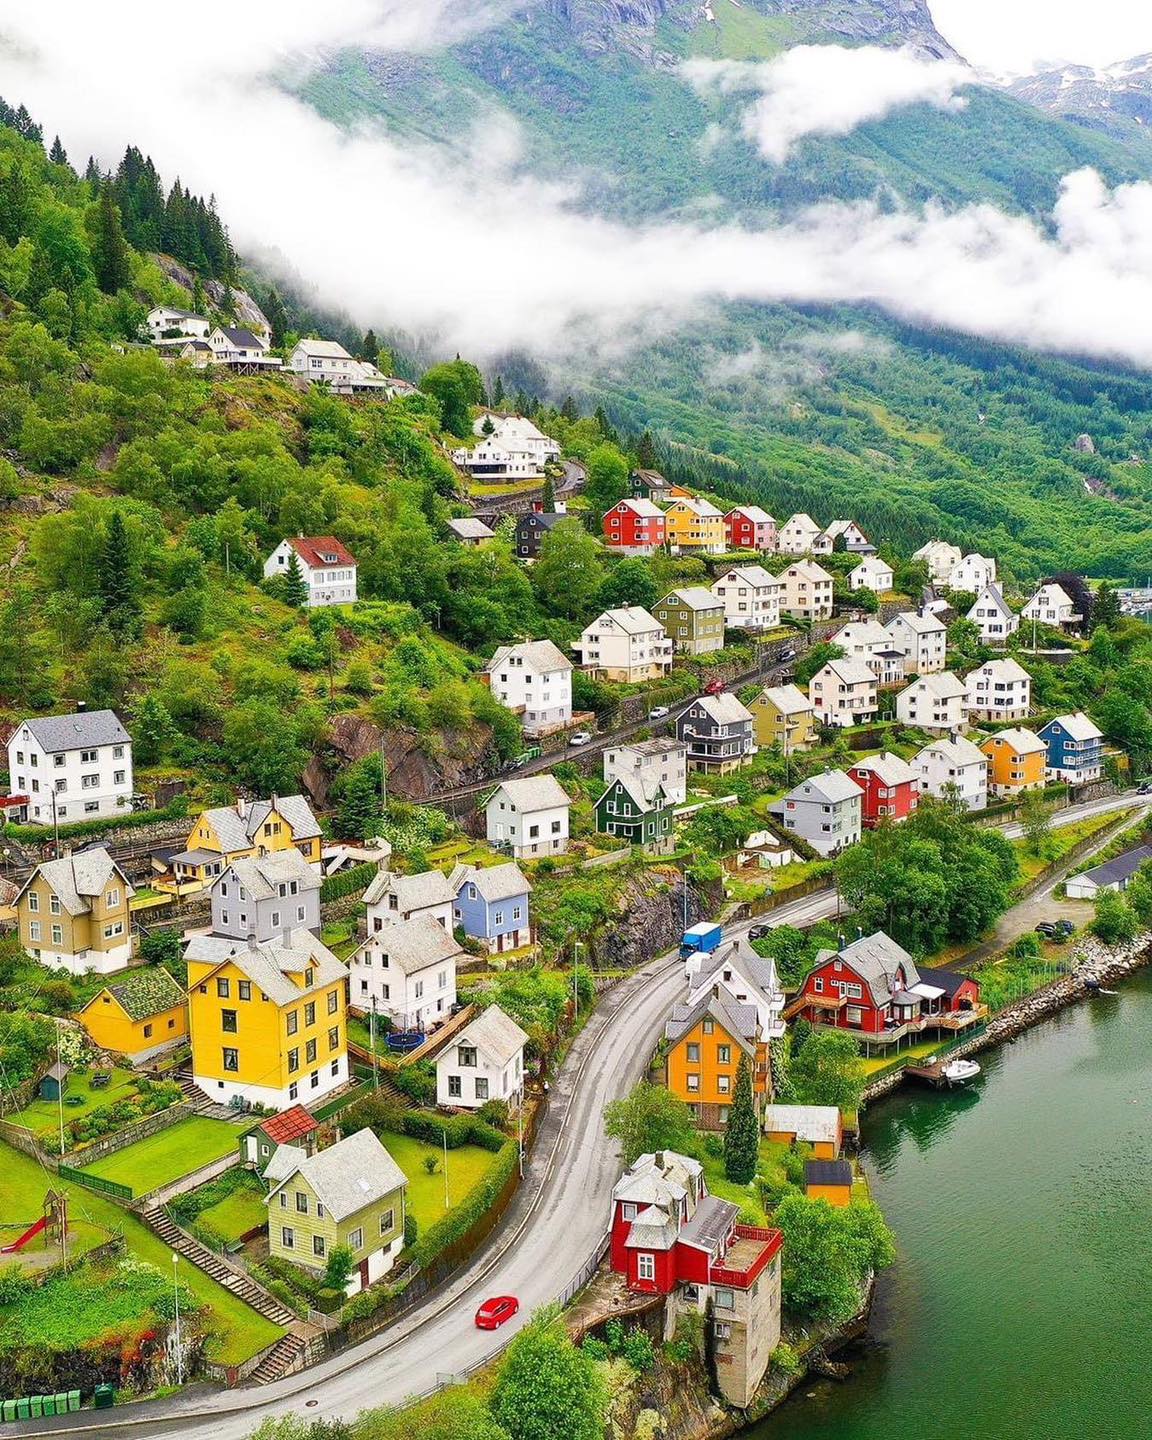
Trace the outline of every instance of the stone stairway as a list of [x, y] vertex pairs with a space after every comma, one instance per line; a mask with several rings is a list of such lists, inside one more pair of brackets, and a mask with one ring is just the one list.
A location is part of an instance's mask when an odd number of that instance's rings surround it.
[[267, 1292], [248, 1276], [234, 1269], [219, 1256], [178, 1227], [160, 1206], [148, 1205], [139, 1212], [142, 1219], [170, 1248], [275, 1324], [285, 1326], [293, 1325], [298, 1318], [289, 1309]]
[[303, 1367], [307, 1349], [307, 1342], [298, 1334], [290, 1332], [281, 1338], [263, 1359], [258, 1367], [249, 1378], [252, 1383], [258, 1385], [271, 1383]]
[[213, 1118], [232, 1120], [236, 1119], [236, 1113], [230, 1107], [212, 1101], [193, 1081], [188, 1071], [177, 1071], [173, 1077], [196, 1114]]

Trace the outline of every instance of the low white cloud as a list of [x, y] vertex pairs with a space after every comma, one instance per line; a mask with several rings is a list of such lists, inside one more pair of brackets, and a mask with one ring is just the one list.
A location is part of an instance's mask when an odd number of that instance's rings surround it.
[[895, 50], [871, 46], [853, 48], [830, 46], [798, 46], [767, 62], [695, 59], [685, 62], [681, 73], [699, 91], [758, 96], [743, 112], [741, 128], [767, 159], [782, 164], [802, 138], [812, 135], [844, 136], [864, 122], [880, 119], [898, 108], [922, 102], [943, 109], [962, 110], [967, 100], [958, 92], [975, 78], [964, 64], [924, 58], [910, 49]]
[[[1152, 367], [1152, 186], [1140, 184], [1109, 190], [1093, 171], [1067, 177], [1049, 230], [989, 206], [888, 211], [871, 204], [818, 205], [787, 223], [755, 227], [724, 222], [708, 211], [631, 227], [578, 212], [573, 188], [541, 183], [523, 168], [514, 123], [505, 116], [482, 118], [477, 133], [450, 147], [416, 144], [367, 125], [346, 133], [277, 88], [272, 77], [288, 64], [306, 65], [339, 44], [413, 42], [406, 6], [348, 0], [332, 16], [301, 0], [284, 0], [258, 17], [222, 0], [203, 0], [176, 53], [157, 39], [154, 5], [135, 0], [70, 7], [6, 0], [0, 48], [0, 95], [25, 103], [82, 165], [90, 152], [114, 165], [128, 141], [151, 153], [165, 176], [214, 195], [242, 250], [274, 250], [329, 303], [346, 307], [364, 326], [395, 327], [483, 359], [515, 348], [569, 364], [592, 348], [614, 356], [723, 302], [872, 303], [912, 322]], [[469, 21], [497, 11], [443, 1], [432, 9]], [[442, 32], [424, 25], [418, 43], [432, 44]]]

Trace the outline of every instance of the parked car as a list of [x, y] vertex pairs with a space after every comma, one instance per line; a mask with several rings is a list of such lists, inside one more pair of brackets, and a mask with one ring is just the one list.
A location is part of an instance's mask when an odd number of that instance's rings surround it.
[[571, 735], [568, 742], [569, 746], [574, 747], [586, 746], [593, 738], [591, 732], [579, 731]]
[[491, 1297], [482, 1303], [475, 1316], [475, 1323], [478, 1328], [494, 1331], [518, 1313], [519, 1307], [518, 1298], [511, 1296]]
[[748, 932], [748, 937], [749, 941], [753, 941], [761, 939], [770, 933], [770, 927], [766, 925], [757, 925], [750, 928]]
[[1058, 934], [1056, 923], [1048, 921], [1044, 921], [1037, 924], [1034, 928], [1034, 932], [1045, 937], [1050, 939], [1054, 938]]
[[1143, 795], [1152, 794], [1152, 781], [1141, 783], [1137, 788], [1137, 794]]
[[1058, 931], [1064, 936], [1069, 937], [1075, 933], [1076, 925], [1070, 920], [1066, 919], [1062, 919], [1056, 923]]
[[778, 658], [780, 662], [785, 662], [793, 660], [796, 656], [796, 650], [792, 646], [781, 651]]
[[717, 678], [709, 682], [706, 686], [704, 692], [707, 695], [716, 695], [722, 693], [725, 689], [725, 682]]
[[660, 705], [652, 708], [648, 713], [648, 719], [658, 719], [666, 717], [669, 713], [669, 707]]

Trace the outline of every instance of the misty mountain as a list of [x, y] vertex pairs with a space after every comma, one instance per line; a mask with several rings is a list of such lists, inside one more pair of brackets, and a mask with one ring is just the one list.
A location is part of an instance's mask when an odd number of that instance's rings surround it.
[[1075, 65], [1047, 70], [1015, 80], [1007, 88], [1011, 94], [1029, 104], [1063, 119], [1142, 145], [1152, 136], [1152, 54], [1146, 54], [1101, 69]]

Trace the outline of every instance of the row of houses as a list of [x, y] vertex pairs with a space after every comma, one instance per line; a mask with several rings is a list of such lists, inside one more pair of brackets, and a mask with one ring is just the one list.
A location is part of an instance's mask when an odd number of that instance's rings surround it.
[[1055, 582], [1047, 582], [1039, 587], [1017, 614], [1007, 602], [1000, 585], [991, 581], [981, 589], [965, 616], [979, 628], [981, 641], [989, 646], [1002, 646], [1019, 630], [1022, 620], [1044, 625], [1055, 630], [1071, 632], [1083, 623], [1083, 615], [1077, 611], [1074, 602], [1061, 585]]

